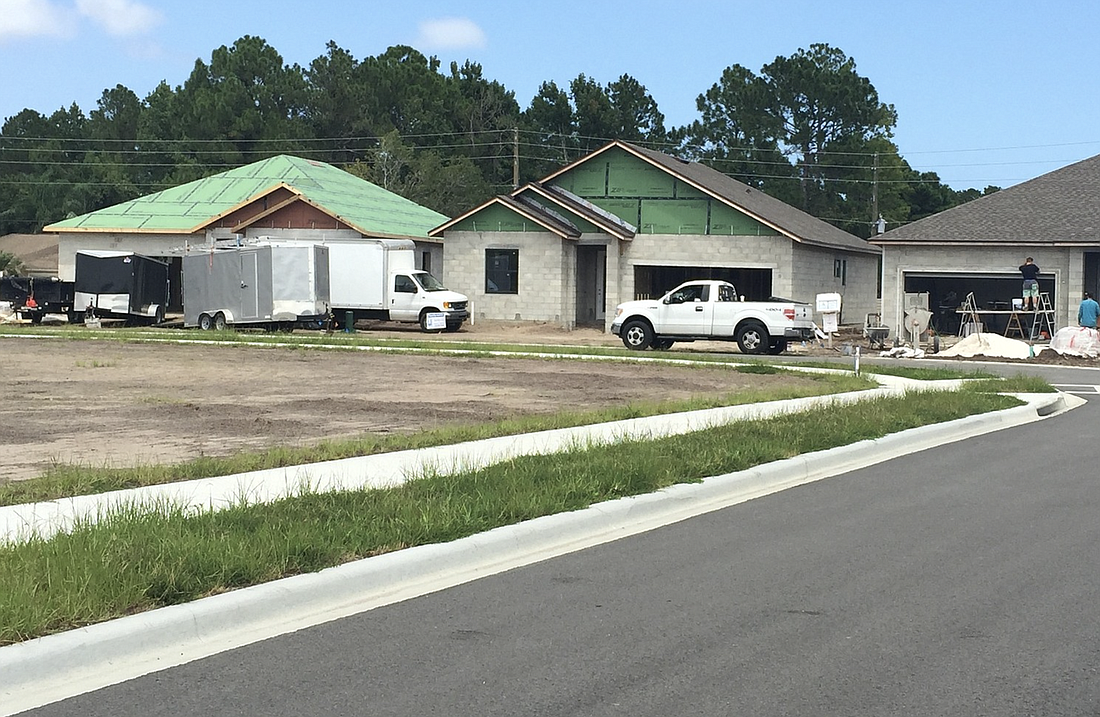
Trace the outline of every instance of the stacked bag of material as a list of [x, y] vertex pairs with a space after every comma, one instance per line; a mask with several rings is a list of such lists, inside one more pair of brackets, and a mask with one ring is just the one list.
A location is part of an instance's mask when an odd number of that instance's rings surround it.
[[1096, 329], [1077, 326], [1059, 329], [1051, 339], [1050, 348], [1060, 354], [1091, 358], [1100, 357], [1100, 332]]

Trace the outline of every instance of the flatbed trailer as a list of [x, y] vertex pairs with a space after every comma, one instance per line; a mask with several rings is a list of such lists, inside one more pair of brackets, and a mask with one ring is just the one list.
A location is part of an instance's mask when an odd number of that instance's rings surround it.
[[48, 314], [56, 314], [65, 315], [71, 322], [76, 318], [74, 282], [62, 281], [55, 277], [0, 276], [0, 301], [5, 301], [10, 303], [14, 312], [21, 318], [37, 324]]

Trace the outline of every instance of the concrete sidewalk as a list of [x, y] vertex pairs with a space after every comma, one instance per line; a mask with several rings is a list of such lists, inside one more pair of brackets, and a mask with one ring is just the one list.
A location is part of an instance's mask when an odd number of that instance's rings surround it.
[[[1085, 400], [1065, 394], [1020, 395], [1026, 406], [916, 429], [708, 479], [700, 483], [678, 485], [656, 493], [601, 503], [584, 510], [544, 517], [451, 542], [417, 547], [196, 601], [0, 648], [0, 716], [9, 715], [248, 644], [645, 531], [782, 490], [939, 445], [1034, 421], [1080, 405]], [[432, 458], [444, 465], [467, 465], [509, 453], [548, 451], [579, 438], [577, 432], [525, 441], [492, 441], [467, 444], [464, 451]], [[600, 439], [694, 430], [715, 424], [724, 408], [630, 425], [612, 424], [593, 428]], [[385, 469], [373, 467], [374, 479], [387, 480], [419, 465], [400, 458]], [[271, 480], [277, 491], [294, 486], [297, 478], [284, 475]], [[329, 473], [342, 484], [353, 473], [350, 465]], [[800, 410], [798, 402], [781, 402], [767, 411]], [[740, 407], [741, 418], [761, 415], [760, 406]], [[260, 484], [232, 482], [231, 491]], [[307, 475], [319, 481], [325, 473], [319, 469]], [[858, 400], [855, 395], [846, 394], [840, 400]], [[199, 502], [213, 500], [206, 492]]]

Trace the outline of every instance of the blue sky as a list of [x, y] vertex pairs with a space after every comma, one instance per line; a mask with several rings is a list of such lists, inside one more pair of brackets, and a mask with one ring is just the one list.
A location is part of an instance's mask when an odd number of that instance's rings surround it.
[[471, 60], [481, 63], [488, 78], [501, 81], [525, 108], [543, 80], [565, 85], [581, 72], [605, 84], [627, 73], [647, 87], [672, 127], [696, 120], [695, 98], [718, 80], [723, 69], [737, 63], [756, 71], [775, 58], [822, 41], [843, 50], [900, 116], [894, 139], [904, 157], [919, 171], [934, 171], [953, 188], [1008, 186], [1100, 153], [1100, 4], [1090, 0], [1056, 0], [1052, 3], [963, 0], [874, 0], [695, 0], [619, 3], [576, 2], [531, 3], [344, 0], [289, 1], [221, 0], [0, 0], [0, 120], [29, 107], [46, 115], [75, 101], [87, 114], [105, 90], [121, 83], [143, 98], [163, 79], [174, 87], [184, 82], [197, 58], [208, 61], [213, 50], [248, 34], [263, 37], [291, 64], [309, 65], [331, 39], [360, 59], [406, 43], [444, 62]]

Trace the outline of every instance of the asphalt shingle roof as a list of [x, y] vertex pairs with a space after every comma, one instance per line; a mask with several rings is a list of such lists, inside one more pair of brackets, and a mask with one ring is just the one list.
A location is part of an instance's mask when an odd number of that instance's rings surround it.
[[280, 186], [284, 186], [366, 235], [417, 238], [425, 238], [429, 230], [447, 220], [445, 216], [326, 163], [284, 155], [280, 155], [50, 225], [45, 231], [195, 232], [212, 220]]
[[1071, 243], [1100, 244], [1100, 154], [1022, 183], [887, 232], [873, 239], [877, 243], [888, 244], [892, 242], [965, 243], [1047, 244]]

